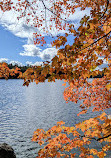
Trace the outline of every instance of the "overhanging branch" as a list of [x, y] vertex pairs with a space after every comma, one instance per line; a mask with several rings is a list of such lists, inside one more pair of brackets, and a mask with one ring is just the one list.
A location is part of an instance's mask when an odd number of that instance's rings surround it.
[[102, 140], [111, 136], [111, 134], [108, 135], [97, 139], [97, 141], [98, 141]]
[[109, 2], [109, 0], [107, 0], [107, 5], [105, 10], [103, 14], [98, 20], [101, 20], [104, 16], [108, 8]]
[[60, 19], [66, 22], [66, 23], [70, 23], [71, 21], [70, 22], [58, 16], [58, 15], [48, 8], [46, 6], [43, 0], [40, 1], [43, 3], [44, 8], [51, 12], [51, 13]]
[[109, 135], [99, 138], [98, 139], [94, 137], [90, 137], [83, 135], [79, 137], [83, 138], [84, 137], [89, 139], [98, 141], [103, 140], [106, 138], [109, 138], [111, 135], [110, 133]]
[[[111, 32], [110, 30], [108, 33], [98, 39], [94, 42], [84, 48], [79, 51], [77, 51], [79, 52], [93, 45], [103, 38], [110, 34]], [[76, 53], [77, 53], [77, 52], [76, 52]]]

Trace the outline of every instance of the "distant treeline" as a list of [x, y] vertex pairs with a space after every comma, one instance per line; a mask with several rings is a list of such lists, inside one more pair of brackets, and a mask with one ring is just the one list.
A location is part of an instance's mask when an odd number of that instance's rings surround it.
[[[28, 66], [20, 66], [16, 65], [8, 64], [8, 66], [11, 70], [12, 69], [16, 67], [20, 68], [22, 73], [24, 73], [27, 69], [31, 67], [32, 66], [26, 65]], [[90, 78], [102, 78], [104, 75], [104, 71], [102, 71], [100, 75], [99, 73], [98, 75], [94, 77], [90, 76]], [[59, 72], [60, 75], [63, 73]], [[51, 76], [49, 75], [51, 74], [47, 75], [48, 76]], [[47, 77], [47, 78], [48, 78], [49, 77]]]
[[0, 79], [15, 79], [22, 78], [23, 73], [30, 67], [28, 66], [22, 66], [14, 65], [3, 62], [1, 63], [0, 64]]
[[17, 67], [21, 70], [22, 74], [23, 73], [30, 67], [32, 66], [19, 66], [15, 64], [16, 65], [8, 64], [9, 69], [13, 69]]
[[[26, 66], [21, 66], [10, 64], [4, 63], [0, 63], [0, 79], [19, 79], [17, 78], [21, 79], [25, 78], [23, 76], [23, 74], [28, 71], [25, 71], [29, 68], [33, 67], [28, 65]], [[90, 76], [90, 78], [100, 78], [104, 76], [104, 69], [101, 73], [96, 76]], [[60, 75], [64, 75], [64, 72], [60, 71], [57, 73], [56, 70], [52, 73]], [[47, 74], [45, 78], [48, 79], [51, 75], [49, 74]], [[45, 68], [43, 67], [41, 67], [40, 73], [41, 75], [41, 71]]]

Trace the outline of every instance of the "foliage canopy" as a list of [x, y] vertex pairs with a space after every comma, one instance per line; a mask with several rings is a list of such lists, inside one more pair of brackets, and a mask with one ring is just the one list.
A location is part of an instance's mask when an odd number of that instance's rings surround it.
[[[44, 82], [47, 78], [49, 82], [58, 79], [64, 80], [64, 87], [68, 81], [69, 87], [65, 88], [64, 94], [64, 98], [67, 102], [70, 101], [77, 103], [81, 99], [83, 103], [80, 105], [81, 111], [78, 115], [82, 114], [86, 114], [89, 107], [93, 107], [93, 112], [111, 108], [111, 2], [108, 0], [77, 0], [73, 1], [65, 0], [49, 0], [45, 1], [33, 0], [30, 1], [26, 0], [18, 0], [17, 2], [13, 2], [10, 0], [4, 0], [0, 3], [0, 7], [3, 12], [13, 10], [13, 8], [16, 12], [20, 12], [19, 20], [25, 16], [27, 24], [33, 19], [33, 26], [39, 30], [34, 34], [34, 43], [43, 45], [46, 42], [44, 38], [41, 33], [40, 27], [43, 26], [42, 31], [46, 33], [51, 35], [52, 28], [58, 31], [65, 30], [65, 34], [57, 36], [56, 40], [52, 41], [52, 46], [58, 48], [57, 56], [54, 57], [51, 62], [45, 61], [43, 67], [39, 66], [32, 67], [26, 70], [22, 77], [24, 78], [24, 85], [28, 86], [30, 82], [37, 82], [35, 83]], [[45, 142], [44, 148], [39, 151], [37, 157], [41, 158], [48, 157], [66, 157], [64, 158], [70, 157], [72, 158], [79, 154], [78, 157], [87, 158], [92, 158], [96, 156], [102, 158], [106, 156], [108, 150], [111, 150], [111, 116], [103, 112], [101, 115], [79, 123], [74, 126], [76, 127], [66, 127], [63, 121], [58, 122], [58, 123], [47, 131], [46, 132], [42, 129], [37, 129], [34, 133], [32, 140], [37, 142], [41, 145]], [[81, 8], [81, 10], [90, 9], [90, 16], [85, 15], [80, 21], [80, 25], [76, 29], [73, 21], [67, 20], [70, 15], [74, 15], [76, 8]], [[96, 67], [103, 64], [105, 59], [108, 64], [108, 68], [104, 68], [104, 77], [97, 79], [93, 79], [93, 82], [89, 83], [87, 79], [91, 76], [95, 76], [101, 73], [99, 69], [96, 69]], [[101, 146], [99, 151], [96, 149], [91, 147], [92, 141], [96, 141]], [[72, 45], [67, 44], [68, 39], [69, 35], [74, 36], [74, 41]], [[5, 75], [9, 71], [6, 69], [3, 71], [0, 64], [0, 74]], [[39, 18], [37, 13], [40, 9], [40, 5], [43, 5], [44, 9], [41, 11], [41, 15]], [[51, 25], [47, 26], [47, 12], [50, 13], [49, 20], [49, 24]], [[80, 152], [76, 153], [76, 147]]]

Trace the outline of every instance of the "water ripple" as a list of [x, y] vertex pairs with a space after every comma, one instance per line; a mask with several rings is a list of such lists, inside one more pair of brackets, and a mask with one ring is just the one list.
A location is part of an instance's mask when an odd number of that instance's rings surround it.
[[17, 158], [35, 158], [39, 149], [40, 149], [39, 145], [36, 143], [31, 141], [32, 136], [34, 131], [38, 128], [42, 128], [46, 130], [52, 126], [56, 124], [56, 122], [61, 120], [65, 121], [67, 126], [72, 126], [82, 120], [87, 119], [90, 117], [94, 117], [99, 113], [92, 113], [90, 110], [86, 115], [82, 115], [79, 117], [77, 117], [77, 113], [78, 113], [80, 109], [79, 109], [77, 104], [71, 103], [66, 104], [63, 98], [63, 95], [64, 87], [62, 87], [62, 81], [57, 81], [57, 83], [41, 83], [37, 85], [33, 84], [35, 83], [30, 84], [28, 88], [22, 86], [23, 82], [22, 80], [10, 80], [6, 81], [4, 80], [0, 80], [0, 135], [0, 142], [5, 142], [11, 145], [14, 149], [17, 156]]

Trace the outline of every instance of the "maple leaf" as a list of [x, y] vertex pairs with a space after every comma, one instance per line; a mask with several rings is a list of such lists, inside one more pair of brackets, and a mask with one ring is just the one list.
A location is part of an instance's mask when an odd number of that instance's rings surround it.
[[[36, 82], [37, 84], [40, 82], [45, 82], [46, 78], [49, 81], [55, 81], [55, 79], [65, 79], [69, 86], [65, 89], [64, 94], [64, 98], [67, 102], [71, 101], [77, 103], [78, 101], [82, 101], [80, 107], [82, 110], [78, 115], [82, 114], [86, 114], [89, 108], [91, 107], [93, 112], [111, 108], [110, 100], [111, 96], [110, 90], [111, 88], [111, 62], [110, 58], [111, 50], [111, 15], [111, 6], [109, 1], [99, 0], [98, 2], [90, 0], [86, 1], [71, 1], [65, 0], [61, 1], [55, 0], [54, 2], [50, 0], [45, 1], [41, 0], [39, 3], [35, 0], [30, 1], [23, 1], [19, 0], [13, 4], [11, 1], [3, 0], [5, 1], [0, 2], [0, 8], [2, 12], [13, 10], [22, 14], [18, 17], [18, 21], [25, 16], [26, 21], [27, 25], [32, 22], [32, 26], [40, 31], [33, 33], [34, 39], [34, 44], [41, 44], [42, 47], [46, 42], [42, 34], [52, 34], [53, 26], [55, 27], [54, 30], [66, 33], [58, 35], [52, 43], [52, 45], [59, 49], [56, 56], [53, 58], [51, 63], [45, 62], [43, 66], [32, 67], [26, 70], [21, 76], [24, 80], [24, 85], [28, 86], [30, 82]], [[93, 158], [93, 155], [102, 158], [106, 155], [106, 151], [111, 150], [111, 143], [110, 145], [111, 137], [111, 122], [110, 116], [103, 112], [101, 115], [82, 122], [72, 127], [61, 126], [65, 123], [62, 121], [58, 122], [56, 126], [54, 126], [47, 131], [41, 129], [37, 129], [34, 135], [32, 140], [38, 142], [40, 146], [44, 143], [43, 139], [48, 143], [44, 148], [39, 151], [37, 157], [75, 157], [76, 151], [73, 155], [71, 152], [77, 148], [80, 150], [79, 157], [86, 157]], [[90, 8], [90, 16], [84, 16], [80, 21], [80, 26], [76, 29], [73, 23], [75, 21], [69, 21], [70, 17], [74, 15], [76, 8], [81, 8], [81, 10], [88, 8]], [[8, 79], [10, 75], [14, 76], [15, 74], [20, 73], [18, 68], [10, 70], [6, 63], [0, 63], [0, 77], [3, 78]], [[88, 145], [92, 143], [92, 140], [102, 143], [101, 142], [105, 141], [106, 145], [99, 151], [93, 148], [89, 149]], [[108, 68], [105, 68], [102, 72], [95, 70], [97, 66], [101, 65], [104, 61], [104, 59], [108, 62]], [[95, 77], [98, 75], [102, 75], [104, 73], [102, 78], [96, 79], [91, 82], [88, 82], [86, 78]], [[41, 12], [40, 17], [36, 16], [41, 6], [44, 6], [44, 10]], [[70, 41], [70, 33], [74, 38], [74, 39], [71, 45]], [[70, 155], [60, 153], [68, 151]], [[48, 12], [49, 20], [47, 24], [47, 10]], [[102, 59], [98, 59], [99, 56], [105, 57]], [[70, 140], [70, 134], [74, 137]], [[50, 3], [50, 5], [46, 5], [46, 3]], [[45, 21], [45, 27], [43, 26]], [[66, 86], [66, 83], [62, 84]], [[49, 23], [49, 26], [46, 25]]]

